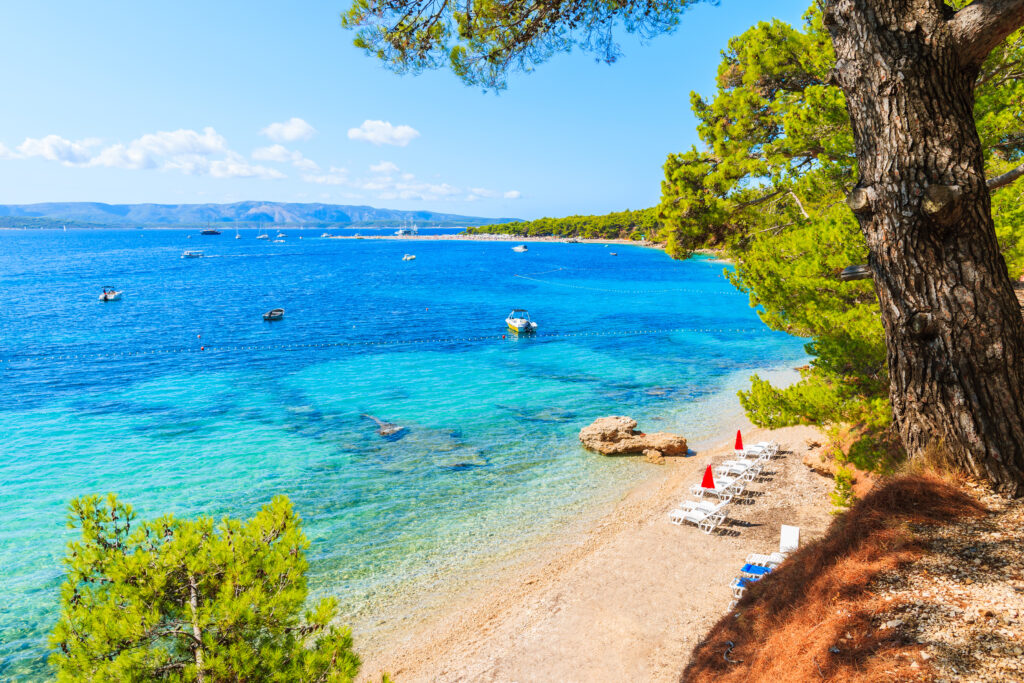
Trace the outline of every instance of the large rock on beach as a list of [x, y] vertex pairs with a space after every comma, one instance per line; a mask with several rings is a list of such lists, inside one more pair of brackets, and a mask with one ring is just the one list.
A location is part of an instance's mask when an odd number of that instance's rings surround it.
[[637, 421], [625, 416], [612, 416], [597, 419], [590, 425], [582, 429], [579, 436], [581, 442], [585, 448], [607, 455], [639, 454], [644, 453], [652, 461], [658, 460], [651, 454], [646, 454], [645, 451], [654, 451], [663, 456], [685, 455], [688, 449], [686, 439], [678, 435], [662, 432], [647, 434], [636, 431]]

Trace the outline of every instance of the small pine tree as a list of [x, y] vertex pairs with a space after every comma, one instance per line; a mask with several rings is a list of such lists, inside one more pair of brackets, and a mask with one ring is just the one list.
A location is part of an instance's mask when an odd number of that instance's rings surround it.
[[327, 598], [303, 613], [307, 592], [305, 551], [309, 544], [288, 498], [279, 495], [249, 521], [203, 517], [186, 521], [169, 515], [147, 522], [138, 523], [132, 508], [111, 494], [105, 498], [90, 495], [70, 502], [69, 527], [81, 529], [81, 538], [70, 543], [64, 563], [68, 572], [61, 593], [61, 616], [50, 638], [56, 681], [143, 681], [206, 682], [230, 680], [347, 683], [355, 678], [361, 662], [353, 650], [350, 630], [330, 625], [337, 606]]
[[829, 495], [834, 508], [833, 513], [838, 514], [843, 512], [851, 507], [856, 500], [853, 488], [854, 480], [854, 472], [848, 468], [842, 466], [838, 466], [835, 475], [835, 486], [834, 491]]

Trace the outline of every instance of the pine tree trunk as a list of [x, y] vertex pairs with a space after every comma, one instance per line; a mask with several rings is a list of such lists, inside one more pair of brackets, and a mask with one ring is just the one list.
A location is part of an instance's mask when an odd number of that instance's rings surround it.
[[959, 467], [988, 480], [1007, 493], [1024, 496], [1024, 323], [996, 241], [984, 173], [982, 150], [973, 119], [973, 88], [978, 68], [963, 57], [947, 24], [952, 12], [937, 0], [830, 0], [824, 16], [836, 50], [835, 80], [845, 93], [854, 131], [860, 179], [848, 200], [867, 239], [887, 340], [893, 411], [904, 445], [912, 457], [936, 448]]

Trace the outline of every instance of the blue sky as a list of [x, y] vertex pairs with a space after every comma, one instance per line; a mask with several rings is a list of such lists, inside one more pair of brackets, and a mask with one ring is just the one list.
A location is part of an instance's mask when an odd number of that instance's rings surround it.
[[623, 33], [624, 56], [610, 67], [581, 52], [558, 56], [529, 75], [513, 75], [509, 89], [497, 95], [464, 85], [446, 70], [415, 76], [396, 76], [351, 45], [352, 36], [338, 25], [346, 1], [192, 0], [164, 3], [112, 0], [99, 3], [62, 2], [6, 3], [0, 23], [0, 56], [5, 102], [0, 111], [0, 203], [75, 201], [187, 203], [256, 200], [323, 202], [528, 218], [643, 208], [657, 203], [665, 156], [697, 142], [688, 102], [690, 90], [711, 93], [720, 52], [728, 39], [759, 20], [776, 17], [796, 24], [810, 0], [723, 0], [720, 6], [700, 6], [688, 13], [677, 33], [640, 44]]

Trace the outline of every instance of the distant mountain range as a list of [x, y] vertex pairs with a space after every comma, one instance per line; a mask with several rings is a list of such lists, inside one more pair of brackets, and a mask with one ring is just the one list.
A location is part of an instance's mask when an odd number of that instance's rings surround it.
[[485, 218], [427, 211], [403, 211], [362, 206], [309, 203], [290, 203], [248, 201], [229, 204], [111, 204], [88, 202], [61, 202], [20, 205], [0, 205], [0, 227], [50, 227], [63, 222], [75, 227], [157, 227], [260, 224], [303, 225], [319, 227], [343, 226], [364, 227], [401, 225], [410, 220], [420, 226], [429, 225], [460, 227], [502, 223], [518, 220], [513, 218]]

